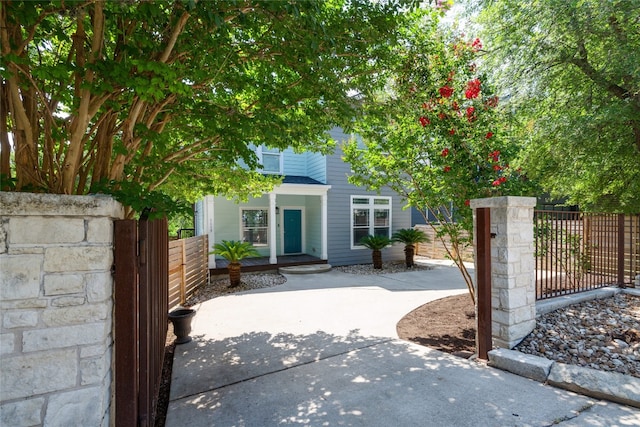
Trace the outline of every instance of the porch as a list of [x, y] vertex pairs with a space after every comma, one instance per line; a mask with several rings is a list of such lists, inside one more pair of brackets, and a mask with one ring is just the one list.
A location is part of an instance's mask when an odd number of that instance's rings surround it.
[[[323, 260], [317, 257], [305, 254], [298, 255], [285, 255], [277, 256], [277, 264], [270, 264], [270, 257], [258, 257], [246, 258], [241, 261], [243, 272], [253, 272], [273, 270], [283, 267], [318, 264], [327, 264], [327, 260]], [[210, 275], [215, 275], [228, 274], [227, 266], [229, 262], [224, 259], [216, 259], [216, 269], [210, 269]]]

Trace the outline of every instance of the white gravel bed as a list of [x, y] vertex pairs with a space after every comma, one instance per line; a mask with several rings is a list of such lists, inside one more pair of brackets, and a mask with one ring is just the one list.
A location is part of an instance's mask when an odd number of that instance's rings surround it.
[[541, 356], [554, 361], [605, 371], [610, 371], [640, 377], [640, 297], [621, 293], [612, 297], [575, 304], [541, 316], [537, 320], [536, 329], [514, 349], [524, 353]]
[[249, 290], [276, 286], [286, 282], [286, 278], [278, 273], [242, 273], [240, 286], [230, 288], [228, 276], [217, 276], [212, 278], [206, 286], [198, 288], [193, 296], [186, 301], [186, 306], [191, 306], [219, 296]]
[[399, 261], [395, 262], [383, 262], [383, 269], [374, 269], [372, 264], [361, 264], [345, 266], [335, 266], [331, 269], [338, 271], [351, 274], [364, 275], [390, 274], [395, 273], [412, 271], [429, 270], [433, 267], [419, 264], [415, 264], [412, 268], [407, 268], [404, 261]]

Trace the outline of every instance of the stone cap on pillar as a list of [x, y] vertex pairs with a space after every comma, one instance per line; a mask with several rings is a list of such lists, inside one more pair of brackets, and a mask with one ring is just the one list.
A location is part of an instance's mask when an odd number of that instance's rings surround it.
[[535, 207], [537, 203], [537, 199], [534, 197], [510, 196], [501, 196], [497, 197], [493, 197], [470, 200], [470, 206], [472, 209], [481, 208], [496, 208], [515, 207], [530, 208]]

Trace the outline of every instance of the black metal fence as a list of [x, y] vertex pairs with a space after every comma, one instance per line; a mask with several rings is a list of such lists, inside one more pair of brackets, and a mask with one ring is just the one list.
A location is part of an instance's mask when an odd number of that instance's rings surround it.
[[539, 210], [535, 212], [534, 227], [536, 271], [536, 298], [540, 300], [612, 285], [629, 286], [640, 272], [640, 214], [632, 215]]

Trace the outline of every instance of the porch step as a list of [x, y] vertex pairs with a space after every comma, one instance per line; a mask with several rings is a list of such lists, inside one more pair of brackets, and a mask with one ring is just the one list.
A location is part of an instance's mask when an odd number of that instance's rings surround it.
[[295, 266], [281, 267], [278, 269], [279, 273], [284, 274], [313, 274], [327, 272], [332, 268], [330, 264], [312, 264], [310, 265], [301, 265]]

